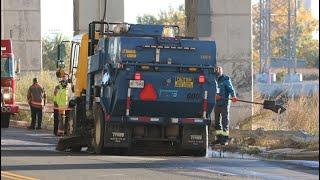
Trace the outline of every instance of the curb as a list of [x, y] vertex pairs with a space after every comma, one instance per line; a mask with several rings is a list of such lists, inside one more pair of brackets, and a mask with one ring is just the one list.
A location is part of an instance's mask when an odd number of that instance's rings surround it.
[[[10, 122], [9, 127], [22, 128], [28, 128], [30, 126], [30, 122], [24, 121], [20, 121], [10, 120]], [[42, 130], [53, 131], [53, 127], [54, 126], [50, 125], [43, 124], [42, 127], [41, 131]]]
[[319, 169], [319, 161], [315, 161], [299, 160], [284, 160], [284, 162], [289, 164], [298, 165], [306, 167], [315, 169]]
[[269, 159], [286, 160], [304, 160], [319, 161], [319, 151], [305, 151], [303, 152], [296, 152], [276, 153], [272, 153], [268, 152], [260, 154], [259, 156], [265, 158]]

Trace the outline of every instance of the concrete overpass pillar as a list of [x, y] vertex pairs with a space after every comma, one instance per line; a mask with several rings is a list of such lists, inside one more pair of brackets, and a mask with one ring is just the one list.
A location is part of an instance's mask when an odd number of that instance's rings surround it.
[[[216, 41], [217, 47], [217, 64], [224, 68], [224, 73], [230, 76], [235, 87], [237, 95], [240, 99], [251, 100], [253, 99], [252, 71], [252, 60], [251, 19], [251, 0], [185, 0], [186, 7], [187, 25], [186, 29], [190, 31], [186, 34], [200, 39]], [[253, 108], [251, 104], [239, 103], [240, 102], [231, 105], [231, 111], [230, 116], [232, 128], [236, 128], [239, 123], [242, 122], [253, 114]], [[251, 129], [251, 124], [249, 124], [248, 129]]]
[[1, 0], [1, 39], [11, 39], [13, 43], [13, 50], [15, 54], [15, 58], [21, 58], [21, 71], [39, 71], [42, 69], [41, 40], [41, 4], [40, 0]]
[[[93, 21], [99, 21], [103, 18], [103, 14], [104, 10], [105, 0], [75, 0], [73, 1], [74, 5], [74, 33], [75, 35], [80, 33], [87, 32], [88, 32], [88, 27], [90, 22]], [[124, 20], [124, 0], [107, 0], [106, 19], [106, 21], [111, 22], [123, 22]]]

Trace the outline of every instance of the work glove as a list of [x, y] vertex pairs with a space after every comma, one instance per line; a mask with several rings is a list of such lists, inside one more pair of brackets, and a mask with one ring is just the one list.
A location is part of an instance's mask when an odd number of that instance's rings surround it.
[[218, 95], [216, 95], [215, 98], [217, 100], [221, 100], [222, 98], [222, 96]]
[[236, 97], [232, 97], [231, 99], [233, 103], [237, 102], [239, 99]]

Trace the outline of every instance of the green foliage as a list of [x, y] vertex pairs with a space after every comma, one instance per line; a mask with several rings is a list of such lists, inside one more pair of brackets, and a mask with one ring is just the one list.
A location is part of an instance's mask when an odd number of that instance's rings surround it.
[[140, 24], [161, 24], [161, 22], [159, 22], [159, 21], [155, 16], [151, 15], [146, 15], [146, 14], [142, 16], [138, 16], [137, 18], [137, 22]]
[[[58, 46], [62, 41], [67, 40], [69, 39], [61, 34], [59, 34], [54, 37], [53, 38], [48, 36], [42, 38], [42, 54], [43, 66], [43, 70], [56, 70], [56, 61], [58, 57]], [[64, 54], [69, 54], [71, 48], [70, 44], [66, 44], [66, 46]], [[65, 57], [68, 58], [68, 56]]]
[[185, 21], [186, 17], [185, 15], [184, 6], [182, 5], [175, 9], [169, 6], [169, 10], [165, 11], [163, 11], [161, 10], [157, 17], [149, 14], [145, 14], [142, 16], [138, 16], [137, 18], [137, 22], [141, 24], [158, 24], [171, 25], [175, 25], [179, 26], [180, 30], [180, 35], [185, 35]]

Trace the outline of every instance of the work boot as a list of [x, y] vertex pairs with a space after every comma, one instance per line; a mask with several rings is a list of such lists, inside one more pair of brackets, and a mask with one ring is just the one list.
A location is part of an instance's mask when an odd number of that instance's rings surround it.
[[33, 130], [36, 128], [32, 126], [29, 126], [28, 129]]
[[230, 139], [228, 136], [222, 135], [221, 136], [220, 134], [216, 136], [215, 139], [214, 144], [216, 144], [227, 145]]
[[222, 135], [218, 134], [220, 135], [216, 135], [215, 137], [214, 144], [221, 144], [222, 140]]
[[230, 140], [229, 136], [222, 135], [221, 140], [221, 144], [224, 145], [228, 145], [228, 144]]

